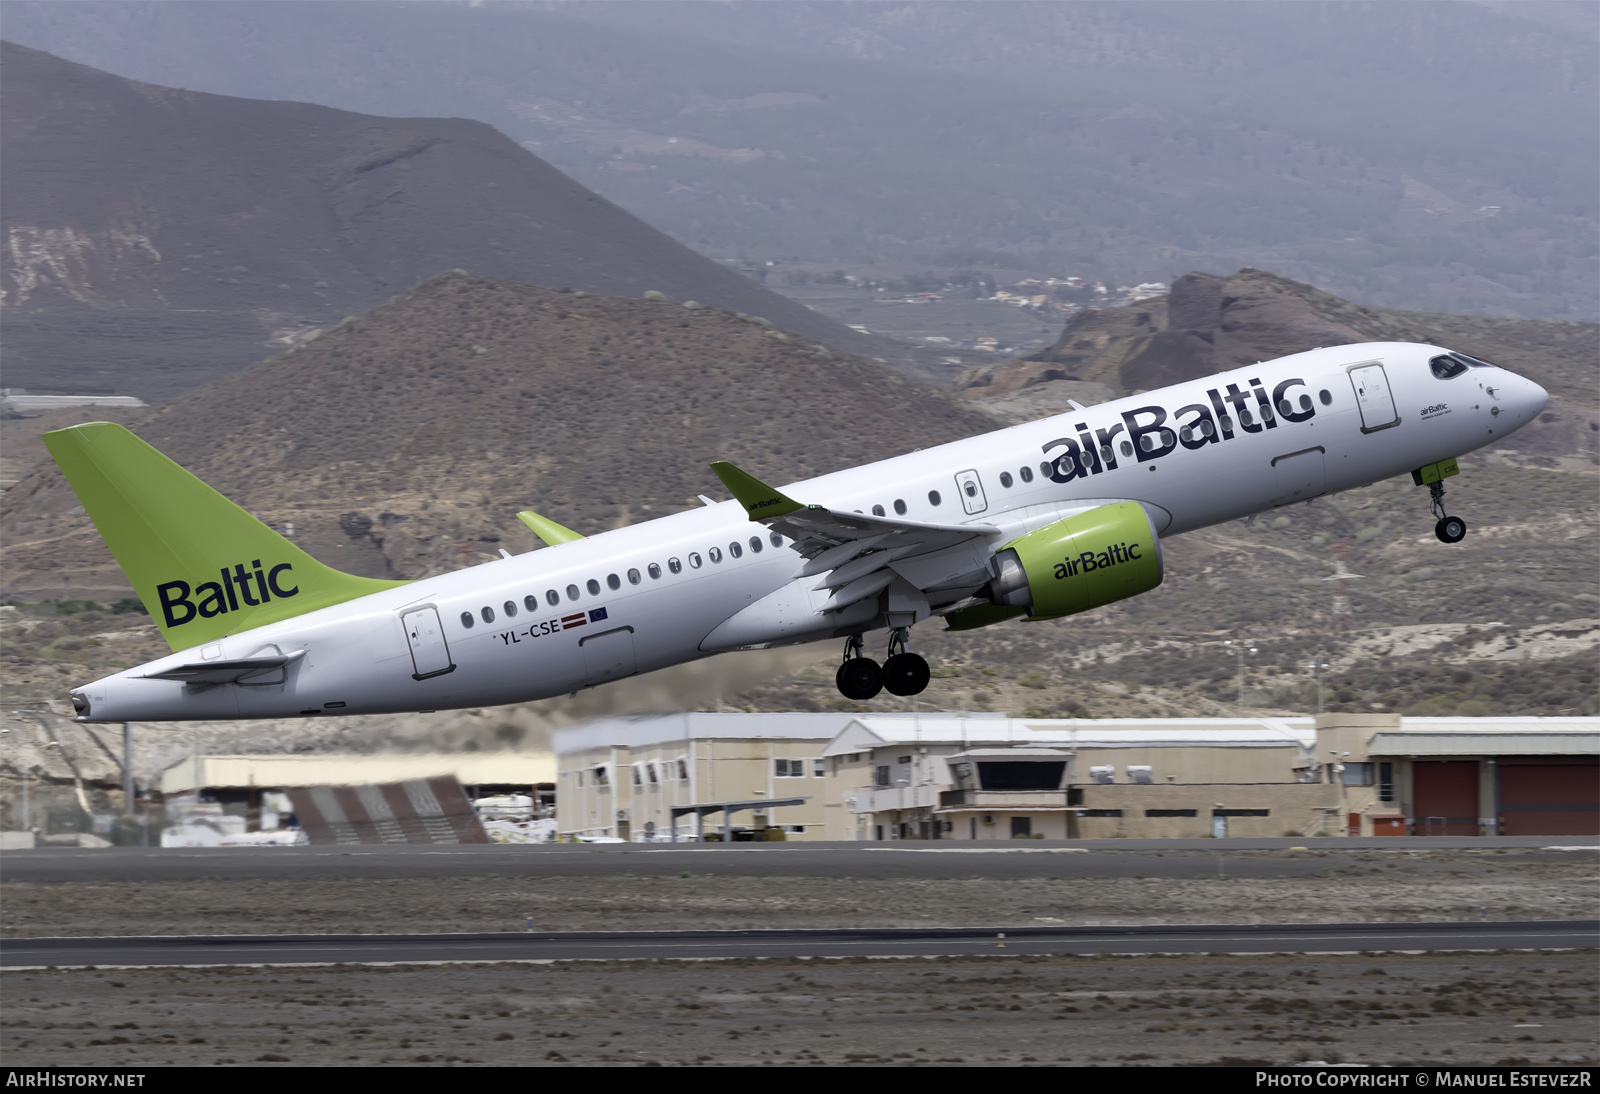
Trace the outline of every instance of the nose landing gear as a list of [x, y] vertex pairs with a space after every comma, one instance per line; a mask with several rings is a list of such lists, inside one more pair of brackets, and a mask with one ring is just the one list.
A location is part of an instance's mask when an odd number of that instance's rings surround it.
[[1447, 515], [1444, 508], [1443, 498], [1445, 491], [1442, 481], [1436, 481], [1430, 484], [1431, 511], [1439, 518], [1435, 526], [1435, 535], [1443, 543], [1457, 543], [1465, 537], [1467, 530], [1466, 522], [1461, 518]]
[[886, 688], [893, 695], [906, 696], [920, 694], [928, 685], [932, 673], [925, 659], [906, 650], [908, 628], [896, 628], [891, 632], [886, 661], [881, 668], [878, 663], [862, 655], [863, 639], [861, 635], [854, 635], [847, 639], [842, 662], [836, 673], [836, 685], [845, 698], [861, 701], [873, 698]]

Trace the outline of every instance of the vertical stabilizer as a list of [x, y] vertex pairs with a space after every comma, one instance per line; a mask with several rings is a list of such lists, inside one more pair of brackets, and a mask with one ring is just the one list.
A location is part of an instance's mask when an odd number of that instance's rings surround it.
[[123, 427], [112, 423], [89, 423], [43, 434], [43, 441], [172, 649], [177, 650], [406, 583], [351, 576], [322, 564]]

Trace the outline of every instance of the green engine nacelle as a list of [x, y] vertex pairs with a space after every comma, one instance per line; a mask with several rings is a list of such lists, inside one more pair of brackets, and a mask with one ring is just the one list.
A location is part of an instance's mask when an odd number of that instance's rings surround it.
[[1054, 523], [1011, 541], [996, 554], [998, 572], [988, 588], [993, 605], [1026, 609], [1030, 620], [1050, 619], [1079, 613], [1151, 590], [1164, 580], [1160, 542], [1143, 507], [1135, 502], [1120, 502], [1101, 506]]

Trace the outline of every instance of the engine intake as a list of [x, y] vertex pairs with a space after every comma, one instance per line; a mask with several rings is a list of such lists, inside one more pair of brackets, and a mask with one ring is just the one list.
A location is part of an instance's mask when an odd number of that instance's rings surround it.
[[1162, 553], [1158, 537], [1144, 508], [1136, 502], [1120, 502], [1101, 506], [1054, 523], [1011, 541], [994, 556], [995, 575], [988, 585], [988, 599], [996, 606], [1026, 609], [1029, 619], [1050, 619], [1079, 613], [1156, 588], [1163, 580]]

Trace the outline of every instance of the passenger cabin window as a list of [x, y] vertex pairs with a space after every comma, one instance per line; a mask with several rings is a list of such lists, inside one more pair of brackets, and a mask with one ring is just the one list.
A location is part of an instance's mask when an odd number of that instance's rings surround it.
[[753, 554], [759, 554], [764, 548], [763, 542], [759, 536], [752, 536], [749, 540], [750, 549]]
[[594, 579], [587, 579], [586, 586], [588, 591], [591, 596], [599, 595], [600, 591], [600, 586], [598, 580]]
[[1013, 479], [1009, 472], [1001, 472], [999, 476], [999, 481], [1002, 487], [1009, 488], [1013, 485]]
[[552, 607], [560, 605], [560, 596], [556, 589], [549, 589], [545, 594], [546, 602]]
[[1028, 483], [1032, 481], [1033, 477], [1033, 473], [1030, 467], [1024, 466], [1019, 469], [1019, 475], [1023, 483]]
[[736, 559], [742, 556], [743, 548], [736, 540], [729, 544], [728, 550], [731, 557]]
[[882, 517], [886, 516], [886, 509], [880, 504], [875, 504], [872, 508], [872, 514], [876, 516]]
[[642, 577], [639, 570], [635, 568], [630, 568], [627, 572], [627, 576], [628, 580], [631, 585], [638, 585], [642, 582]]
[[699, 569], [702, 565], [702, 560], [700, 555], [696, 552], [691, 552], [688, 556], [689, 567]]
[[579, 599], [580, 593], [578, 586], [575, 584], [569, 584], [566, 589], [566, 593], [569, 600], [575, 601]]
[[613, 573], [607, 576], [606, 581], [608, 587], [614, 591], [620, 589], [621, 579], [617, 574]]
[[494, 612], [491, 607], [485, 606], [480, 609], [480, 614], [485, 624], [494, 622], [495, 616]]
[[682, 570], [682, 564], [680, 560], [676, 558], [670, 558], [668, 564], [669, 570], [674, 574], [679, 574]]
[[1433, 375], [1441, 380], [1453, 378], [1467, 371], [1468, 365], [1450, 353], [1431, 358], [1429, 364]]
[[471, 629], [474, 625], [475, 621], [473, 615], [469, 612], [465, 611], [461, 613], [461, 622], [464, 629]]
[[531, 613], [538, 610], [538, 598], [531, 594], [524, 597], [524, 608]]
[[902, 499], [896, 499], [893, 505], [895, 512], [899, 515], [904, 516], [907, 511], [907, 507], [906, 502]]
[[939, 491], [935, 490], [931, 490], [928, 494], [928, 500], [931, 505], [936, 507], [940, 505], [942, 500]]
[[662, 574], [662, 570], [659, 564], [651, 563], [647, 568], [650, 577], [654, 580], [658, 580]]
[[708, 550], [708, 554], [710, 561], [714, 564], [720, 563], [722, 556], [721, 548], [713, 547]]
[[1326, 389], [1322, 389], [1319, 393], [1319, 399], [1324, 406], [1331, 405], [1332, 400], [1332, 396], [1330, 391]]
[[[1241, 408], [1239, 411], [1239, 419], [1242, 425], [1247, 427], [1253, 424], [1253, 416], [1248, 408]], [[1149, 434], [1145, 434], [1143, 439], [1150, 442], [1150, 447], [1155, 446]]]
[[517, 613], [517, 607], [514, 601], [508, 600], [503, 605], [504, 612], [507, 618], [513, 618]]
[[783, 546], [783, 538], [778, 532], [771, 532], [769, 535], [769, 540], [774, 548]]

